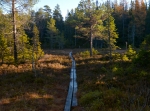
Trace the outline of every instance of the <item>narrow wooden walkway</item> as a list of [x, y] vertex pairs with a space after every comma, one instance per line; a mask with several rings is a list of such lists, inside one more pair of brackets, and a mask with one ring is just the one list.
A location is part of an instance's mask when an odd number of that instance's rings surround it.
[[77, 86], [76, 77], [77, 79], [76, 74], [76, 64], [74, 59], [72, 55], [72, 52], [70, 52], [69, 55], [71, 58], [72, 62], [72, 66], [71, 70], [70, 77], [71, 80], [69, 85], [68, 94], [66, 99], [66, 103], [65, 106], [64, 111], [71, 111], [71, 107], [73, 106], [77, 106], [77, 97], [76, 99]]

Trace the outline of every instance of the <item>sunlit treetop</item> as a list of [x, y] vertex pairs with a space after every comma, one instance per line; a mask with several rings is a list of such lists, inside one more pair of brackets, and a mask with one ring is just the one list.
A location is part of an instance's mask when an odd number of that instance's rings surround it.
[[12, 3], [16, 4], [15, 5], [15, 10], [19, 12], [23, 12], [27, 10], [28, 9], [32, 8], [39, 0], [0, 0], [0, 6], [3, 8], [1, 9], [5, 11], [3, 12], [9, 12], [7, 13], [11, 12], [12, 8]]

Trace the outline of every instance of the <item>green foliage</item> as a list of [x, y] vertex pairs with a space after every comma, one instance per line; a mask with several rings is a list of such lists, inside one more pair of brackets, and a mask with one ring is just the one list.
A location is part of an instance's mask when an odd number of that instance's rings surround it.
[[[86, 50], [88, 51], [80, 52], [79, 56], [80, 54], [81, 56], [86, 57], [90, 56], [90, 51]], [[99, 54], [99, 51], [93, 48], [92, 49], [93, 55], [95, 55]]]
[[[27, 36], [24, 31], [20, 26], [20, 29], [18, 29], [18, 33], [19, 33], [17, 36], [17, 43], [18, 63], [23, 63], [29, 61], [33, 60], [32, 59], [32, 53], [33, 47], [28, 36]], [[5, 34], [1, 33], [0, 40], [0, 56], [3, 64], [4, 62], [7, 63], [12, 63], [14, 62], [13, 53], [13, 45], [12, 38], [6, 37], [8, 36], [4, 37], [3, 35]], [[38, 39], [38, 38], [35, 37], [34, 46], [35, 44], [34, 51], [34, 56], [36, 59], [37, 60], [44, 54], [41, 48], [40, 43]]]
[[139, 77], [146, 77], [148, 74], [148, 72], [142, 70], [139, 75], [141, 76]]
[[34, 25], [32, 32], [33, 33], [32, 42], [32, 59], [36, 60], [35, 61], [39, 60], [41, 56], [43, 56], [44, 53], [42, 49], [41, 50], [41, 45], [39, 41], [39, 32], [36, 26]]
[[145, 67], [150, 66], [150, 49], [149, 51], [143, 50], [142, 50], [137, 54], [135, 59], [133, 59], [134, 64], [137, 64], [135, 65], [140, 66]]
[[118, 66], [114, 66], [112, 69], [113, 74], [116, 76], [123, 75], [124, 73], [124, 72], [123, 68]]
[[139, 52], [136, 56], [136, 57], [133, 61], [136, 65], [144, 67], [144, 66], [148, 67], [146, 66], [150, 66], [150, 35], [147, 35], [145, 39], [142, 43], [141, 46], [141, 50]]
[[103, 95], [103, 93], [99, 91], [93, 91], [88, 93], [87, 93], [81, 97], [80, 101], [79, 101], [81, 105], [83, 105], [88, 106], [92, 104], [92, 102], [98, 99], [101, 99]]
[[127, 55], [123, 54], [122, 56], [122, 60], [125, 61], [129, 61], [129, 59]]
[[134, 58], [136, 54], [136, 52], [132, 47], [130, 44], [129, 47], [125, 54], [127, 55], [127, 56], [130, 60]]
[[52, 18], [51, 17], [49, 21], [47, 21], [46, 34], [47, 37], [45, 37], [45, 44], [46, 46], [50, 46], [52, 48], [50, 49], [57, 48], [62, 49], [64, 45], [65, 41], [65, 39], [63, 33], [60, 32], [56, 27], [56, 20]]
[[80, 55], [84, 57], [90, 56], [90, 52], [88, 51], [83, 51], [85, 52], [80, 52], [79, 56]]
[[10, 55], [5, 57], [5, 62], [8, 63], [14, 63], [14, 58], [11, 53]]
[[47, 34], [51, 34], [50, 35], [58, 33], [58, 30], [55, 25], [55, 20], [52, 18], [50, 18], [48, 22], [47, 20], [47, 28], [46, 26], [47, 30]]
[[105, 73], [106, 72], [108, 72], [106, 68], [105, 67], [101, 67], [101, 71]]
[[96, 91], [90, 92], [82, 96], [79, 102], [82, 105], [86, 107], [86, 110], [91, 111], [105, 111], [111, 108], [111, 109], [113, 108], [119, 110], [117, 109], [121, 109], [121, 106], [120, 105], [122, 104], [121, 99], [126, 96], [119, 90], [115, 88], [113, 88], [105, 91]]
[[[78, 6], [75, 11], [74, 15], [74, 19], [72, 19], [72, 17], [69, 19], [67, 19], [71, 21], [69, 22], [72, 23], [76, 25], [75, 27], [77, 34], [76, 38], [77, 37], [88, 39], [90, 38], [90, 53], [91, 55], [89, 56], [92, 56], [93, 40], [93, 38], [97, 37], [98, 38], [103, 39], [101, 40], [105, 40], [109, 37], [105, 35], [109, 35], [108, 34], [104, 33], [106, 29], [104, 25], [104, 20], [106, 20], [107, 16], [106, 11], [106, 7], [104, 5], [97, 7], [96, 8], [96, 4], [91, 0], [83, 0], [85, 1], [80, 1], [79, 5]], [[101, 18], [103, 19], [100, 19]]]
[[121, 58], [122, 58], [120, 53], [112, 53], [112, 56], [113, 60], [121, 60]]
[[129, 59], [127, 55], [125, 54], [116, 53], [112, 53], [112, 57], [114, 61], [129, 61]]
[[105, 107], [108, 108], [114, 108], [112, 107], [116, 108], [114, 107], [119, 108], [121, 104], [121, 98], [125, 96], [121, 91], [116, 88], [111, 88], [111, 89], [104, 91], [104, 97], [103, 95], [104, 99], [104, 104], [106, 104]]
[[141, 47], [142, 50], [150, 50], [150, 35], [148, 35], [144, 38], [146, 39], [142, 42]]
[[127, 61], [131, 60], [136, 56], [136, 52], [132, 47], [130, 44], [129, 47], [127, 51], [123, 54], [117, 53], [112, 53], [113, 60], [116, 60], [114, 61], [118, 60]]
[[93, 55], [95, 55], [99, 54], [99, 51], [93, 48], [92, 49]]
[[40, 46], [38, 46], [36, 51], [34, 51], [34, 58], [36, 61], [40, 59], [44, 54], [44, 53]]
[[7, 58], [9, 53], [10, 53], [10, 50], [8, 49], [6, 37], [5, 39], [2, 33], [0, 33], [0, 58], [3, 64], [5, 58]]
[[118, 37], [118, 35], [115, 23], [113, 22], [115, 21], [113, 17], [112, 15], [111, 17], [111, 13], [113, 12], [105, 12], [109, 14], [110, 14], [108, 18], [107, 18], [105, 22], [107, 22], [104, 24], [106, 24], [104, 32], [105, 32], [105, 36], [104, 34], [105, 38], [106, 39], [104, 39], [107, 43], [110, 48], [111, 46], [111, 50], [112, 48], [113, 50], [117, 48], [119, 46], [116, 46], [116, 40]]
[[18, 42], [17, 46], [18, 52], [18, 61], [20, 62], [31, 61], [32, 55], [31, 57], [32, 53], [32, 50], [31, 52], [32, 47], [29, 41], [29, 37], [27, 36], [23, 30], [20, 30], [20, 34], [21, 33], [19, 37], [18, 35]]

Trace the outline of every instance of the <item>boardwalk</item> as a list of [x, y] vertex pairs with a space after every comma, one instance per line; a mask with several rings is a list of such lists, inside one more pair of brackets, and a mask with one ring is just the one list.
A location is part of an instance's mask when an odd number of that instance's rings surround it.
[[70, 111], [72, 106], [77, 106], [77, 97], [76, 99], [77, 86], [76, 77], [77, 79], [76, 74], [76, 66], [75, 68], [76, 64], [75, 61], [72, 55], [72, 52], [70, 52], [69, 55], [71, 58], [72, 62], [72, 66], [70, 75], [70, 79], [71, 79], [68, 91], [68, 93], [65, 106], [64, 111]]

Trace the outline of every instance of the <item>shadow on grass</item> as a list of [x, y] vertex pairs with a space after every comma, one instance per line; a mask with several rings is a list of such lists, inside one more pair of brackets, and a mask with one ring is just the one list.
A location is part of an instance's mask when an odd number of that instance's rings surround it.
[[68, 87], [70, 80], [70, 67], [57, 68], [53, 67], [45, 67], [37, 70], [37, 74], [36, 78], [35, 75], [32, 71], [28, 71], [20, 73], [13, 73], [1, 74], [0, 77], [0, 90], [1, 88], [0, 95], [0, 111], [8, 111], [12, 110], [19, 111], [31, 111], [29, 110], [36, 111], [62, 111], [64, 107], [67, 94]]
[[101, 57], [91, 58], [84, 58], [78, 57], [80, 58], [76, 58], [77, 68], [78, 86], [79, 84], [78, 94], [79, 106], [81, 106], [81, 108], [85, 108], [82, 110], [95, 111], [100, 111], [98, 110], [104, 111], [109, 110], [113, 111], [132, 110], [138, 110], [143, 108], [144, 109], [140, 111], [146, 111], [150, 110], [148, 105], [150, 102], [148, 99], [150, 98], [150, 89], [149, 91], [150, 81], [149, 83], [150, 77], [148, 80], [148, 73], [149, 75], [148, 67], [144, 70], [139, 67], [138, 68], [130, 61], [114, 61], [110, 64], [107, 60], [108, 59], [102, 59]]

